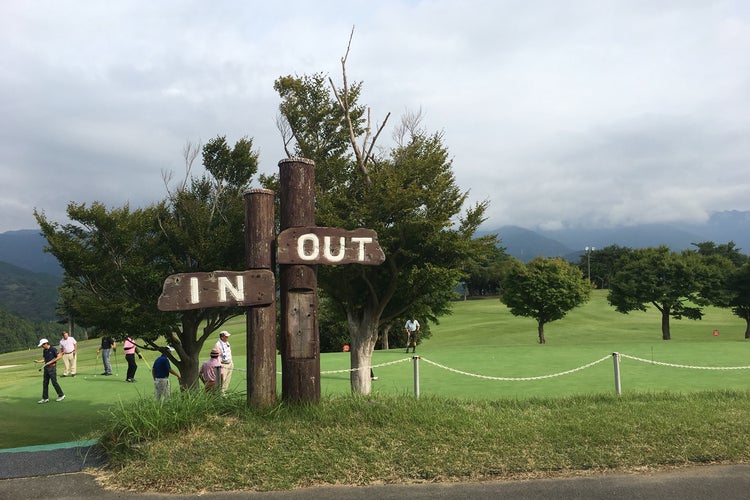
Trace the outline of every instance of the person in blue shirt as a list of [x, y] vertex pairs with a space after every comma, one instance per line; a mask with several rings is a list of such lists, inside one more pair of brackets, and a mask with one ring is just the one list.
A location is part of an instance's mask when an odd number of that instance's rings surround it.
[[43, 347], [43, 355], [42, 359], [34, 360], [35, 363], [45, 363], [39, 371], [44, 371], [42, 399], [37, 402], [40, 404], [47, 403], [49, 400], [48, 392], [50, 381], [58, 394], [57, 402], [62, 401], [65, 397], [63, 392], [57, 381], [56, 368], [56, 362], [62, 358], [63, 353], [56, 350], [49, 342], [46, 338], [42, 338], [39, 343], [38, 347]]
[[[171, 392], [169, 381], [169, 377], [170, 373], [177, 377], [179, 381], [181, 378], [179, 374], [172, 368], [165, 351], [162, 351], [162, 354], [154, 362], [152, 368], [152, 375], [154, 379], [155, 393], [156, 400], [166, 400], [170, 398]], [[169, 350], [171, 351], [174, 349], [170, 347]]]

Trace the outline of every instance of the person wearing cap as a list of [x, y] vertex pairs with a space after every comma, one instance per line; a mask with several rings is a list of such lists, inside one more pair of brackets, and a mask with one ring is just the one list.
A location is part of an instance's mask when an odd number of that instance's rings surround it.
[[51, 346], [49, 342], [46, 338], [42, 338], [37, 347], [43, 347], [43, 354], [42, 359], [34, 360], [35, 363], [44, 363], [43, 368], [39, 369], [44, 371], [42, 399], [37, 402], [41, 404], [49, 402], [49, 384], [51, 382], [58, 395], [56, 401], [61, 401], [66, 398], [63, 392], [57, 381], [56, 368], [56, 362], [62, 358], [62, 352], [58, 352], [55, 348]]
[[233, 363], [230, 343], [229, 342], [230, 333], [223, 329], [219, 334], [219, 339], [215, 345], [215, 348], [219, 350], [220, 356], [220, 361], [223, 371], [223, 379], [221, 385], [221, 393], [225, 394], [229, 386], [233, 369]]
[[201, 365], [199, 372], [199, 376], [204, 385], [205, 392], [215, 392], [221, 387], [224, 376], [222, 365], [219, 359], [220, 355], [219, 349], [213, 348], [210, 352], [210, 358]]
[[62, 334], [62, 338], [59, 343], [62, 353], [62, 357], [64, 364], [64, 372], [62, 377], [65, 377], [69, 376], [76, 377], [77, 365], [76, 359], [77, 355], [77, 341], [65, 330]]
[[168, 400], [171, 396], [171, 390], [169, 382], [169, 375], [172, 374], [178, 378], [178, 381], [181, 377], [172, 367], [166, 354], [167, 350], [171, 351], [175, 349], [168, 347], [163, 350], [161, 354], [154, 362], [152, 368], [152, 375], [154, 380], [155, 392], [155, 396], [156, 400]]

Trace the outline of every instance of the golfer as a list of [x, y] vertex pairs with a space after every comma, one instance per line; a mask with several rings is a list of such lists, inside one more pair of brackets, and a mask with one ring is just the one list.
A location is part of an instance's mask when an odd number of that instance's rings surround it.
[[219, 334], [219, 339], [215, 345], [214, 348], [218, 349], [220, 353], [220, 360], [223, 370], [223, 379], [221, 383], [221, 393], [225, 394], [229, 386], [233, 370], [233, 364], [231, 348], [229, 341], [230, 333], [223, 329]]
[[417, 334], [421, 327], [419, 323], [416, 319], [410, 319], [406, 321], [404, 328], [407, 335], [406, 352], [409, 353], [409, 348], [411, 345], [413, 354], [416, 350]]
[[46, 338], [42, 338], [39, 343], [38, 347], [43, 347], [43, 355], [42, 359], [34, 360], [35, 363], [44, 363], [43, 367], [39, 370], [44, 370], [42, 399], [37, 402], [41, 404], [49, 402], [48, 389], [51, 382], [58, 395], [56, 401], [62, 401], [65, 397], [63, 392], [57, 381], [56, 370], [56, 362], [62, 358], [62, 352], [58, 352], [55, 348], [51, 346], [49, 342]]

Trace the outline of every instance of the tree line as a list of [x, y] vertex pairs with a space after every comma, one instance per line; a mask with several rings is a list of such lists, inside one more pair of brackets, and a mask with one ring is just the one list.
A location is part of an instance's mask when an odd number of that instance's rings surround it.
[[[537, 320], [539, 343], [545, 343], [544, 326], [548, 323], [562, 318], [571, 310], [586, 302], [595, 286], [608, 289], [607, 301], [618, 311], [625, 314], [653, 307], [660, 312], [662, 339], [671, 340], [670, 320], [684, 318], [696, 320], [703, 318], [703, 309], [709, 305], [728, 309], [745, 322], [745, 338], [750, 338], [750, 257], [741, 253], [734, 243], [718, 244], [711, 242], [693, 243], [694, 249], [675, 252], [665, 246], [635, 249], [613, 245], [582, 256], [577, 264], [558, 258], [537, 257], [526, 264], [507, 256], [497, 259], [492, 267], [485, 266], [484, 272], [474, 271], [467, 279], [467, 290], [487, 287], [487, 276], [493, 276], [489, 283], [512, 314]], [[478, 276], [482, 286], [471, 283], [473, 276]]]

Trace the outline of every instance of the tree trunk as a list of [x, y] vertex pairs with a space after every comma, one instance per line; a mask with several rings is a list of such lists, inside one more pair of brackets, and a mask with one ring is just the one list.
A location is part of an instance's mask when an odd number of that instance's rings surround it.
[[389, 334], [392, 327], [393, 326], [389, 324], [389, 325], [383, 328], [380, 333], [381, 347], [382, 350], [389, 350]]
[[373, 317], [373, 312], [366, 307], [359, 318], [355, 318], [351, 313], [347, 313], [350, 335], [350, 342], [351, 346], [350, 355], [350, 362], [351, 368], [350, 379], [351, 388], [353, 393], [364, 394], [369, 394], [371, 390], [370, 368], [372, 365], [372, 355], [377, 338], [377, 319]]
[[746, 324], [745, 339], [750, 339], [750, 318], [747, 318], [746, 320]]
[[[171, 353], [170, 360], [175, 366], [180, 375], [180, 386], [182, 390], [200, 387], [198, 373], [200, 352], [204, 342], [197, 340], [199, 337], [197, 333], [201, 323], [192, 318], [190, 314], [184, 314], [182, 318], [182, 329], [179, 337], [180, 343], [172, 346], [177, 350]], [[179, 355], [179, 359], [173, 356], [175, 354]]]
[[661, 327], [662, 331], [662, 340], [671, 340], [670, 329], [670, 310], [668, 307], [664, 307], [662, 313]]
[[540, 344], [545, 344], [546, 340], [544, 334], [544, 323], [542, 322], [538, 322], [538, 340]]

